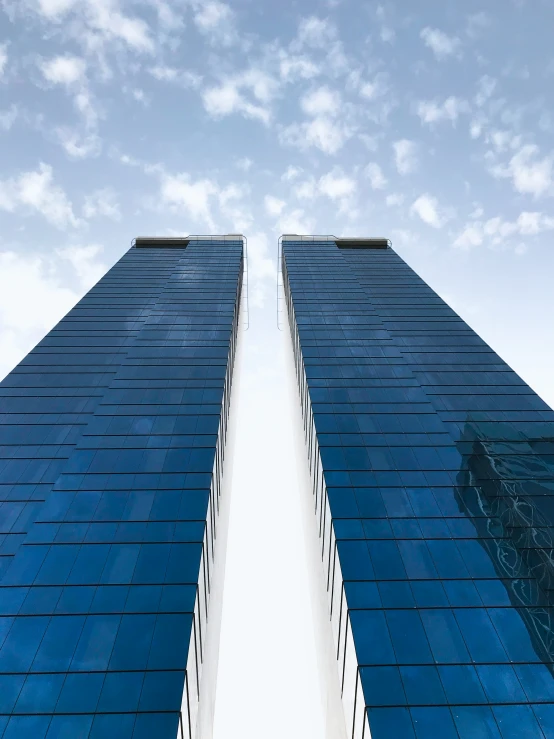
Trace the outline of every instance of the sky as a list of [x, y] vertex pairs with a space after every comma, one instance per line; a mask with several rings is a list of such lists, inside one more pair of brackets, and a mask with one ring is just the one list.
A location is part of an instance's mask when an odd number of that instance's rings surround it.
[[[307, 586], [302, 535], [291, 513], [297, 503], [281, 459], [288, 454], [284, 348], [276, 324], [276, 252], [279, 233], [387, 236], [400, 255], [550, 404], [554, 404], [552, 317], [554, 313], [554, 99], [553, 3], [549, 0], [371, 2], [346, 0], [278, 2], [199, 0], [0, 0], [0, 377], [9, 371], [127, 249], [135, 236], [242, 232], [248, 236], [250, 330], [244, 335], [245, 377], [237, 406], [245, 441], [239, 445], [231, 524], [223, 628], [216, 739], [241, 725], [241, 738], [259, 736], [259, 713], [252, 707], [269, 700], [290, 708], [276, 712], [268, 729], [292, 737], [321, 736], [316, 694], [306, 692], [316, 669], [309, 603], [301, 598]], [[248, 637], [243, 613], [257, 613], [265, 628], [252, 631], [250, 650], [238, 659], [236, 633]], [[248, 539], [249, 527], [268, 525], [269, 534]], [[255, 582], [275, 583], [256, 598]], [[261, 657], [268, 633], [274, 639], [266, 660]], [[290, 668], [297, 656], [308, 672]], [[262, 400], [272, 398], [265, 413]]]

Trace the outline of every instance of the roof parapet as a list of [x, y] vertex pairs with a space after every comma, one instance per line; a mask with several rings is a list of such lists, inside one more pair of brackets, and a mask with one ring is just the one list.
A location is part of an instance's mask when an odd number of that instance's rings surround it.
[[138, 248], [186, 248], [191, 241], [241, 241], [245, 242], [245, 237], [241, 234], [225, 234], [223, 235], [201, 235], [175, 236], [139, 236], [134, 239], [133, 245]]
[[391, 247], [391, 240], [384, 237], [338, 237], [331, 235], [312, 235], [284, 234], [281, 238], [281, 242], [293, 241], [310, 242], [317, 242], [319, 243], [327, 241], [336, 243], [337, 247], [343, 249], [385, 249]]

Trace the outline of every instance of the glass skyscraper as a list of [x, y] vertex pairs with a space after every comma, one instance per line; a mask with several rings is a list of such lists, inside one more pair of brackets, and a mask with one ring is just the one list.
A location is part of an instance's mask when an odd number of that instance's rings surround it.
[[4, 739], [191, 739], [195, 734], [217, 529], [226, 523], [218, 519], [244, 261], [244, 239], [239, 236], [138, 239], [130, 250], [0, 384], [0, 736]]
[[312, 483], [348, 737], [370, 739], [552, 739], [554, 735], [554, 643], [553, 639], [554, 537], [554, 413], [500, 358], [393, 250], [386, 239], [343, 239], [282, 236], [282, 271]]
[[[388, 240], [287, 235], [281, 238], [281, 269], [299, 393], [319, 547], [323, 566], [342, 705], [334, 711], [351, 739], [554, 739], [554, 413], [393, 250]], [[224, 550], [229, 456], [231, 385], [241, 313], [247, 242], [241, 235], [140, 239], [0, 384], [0, 739], [203, 739], [210, 734]]]

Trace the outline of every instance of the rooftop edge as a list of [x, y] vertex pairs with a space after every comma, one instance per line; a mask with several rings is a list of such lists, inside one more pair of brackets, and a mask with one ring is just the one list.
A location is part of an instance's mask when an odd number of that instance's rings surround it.
[[355, 248], [364, 249], [385, 249], [391, 247], [391, 243], [390, 239], [383, 237], [338, 237], [331, 235], [310, 235], [288, 234], [284, 234], [280, 237], [282, 242], [291, 241], [314, 242], [321, 242], [326, 241], [335, 242], [338, 248], [351, 249]]

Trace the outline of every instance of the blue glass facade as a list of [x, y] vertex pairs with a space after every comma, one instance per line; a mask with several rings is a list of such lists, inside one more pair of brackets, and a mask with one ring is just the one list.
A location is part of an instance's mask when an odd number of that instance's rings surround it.
[[554, 583], [554, 413], [391, 248], [377, 248], [316, 237], [304, 240], [292, 236], [283, 238], [282, 268], [313, 486], [348, 735], [376, 739], [554, 739], [554, 653], [552, 600]]
[[180, 248], [132, 248], [0, 384], [0, 735], [4, 739], [170, 739], [193, 736], [201, 673], [237, 331], [243, 267], [243, 240], [238, 237], [191, 240]]

